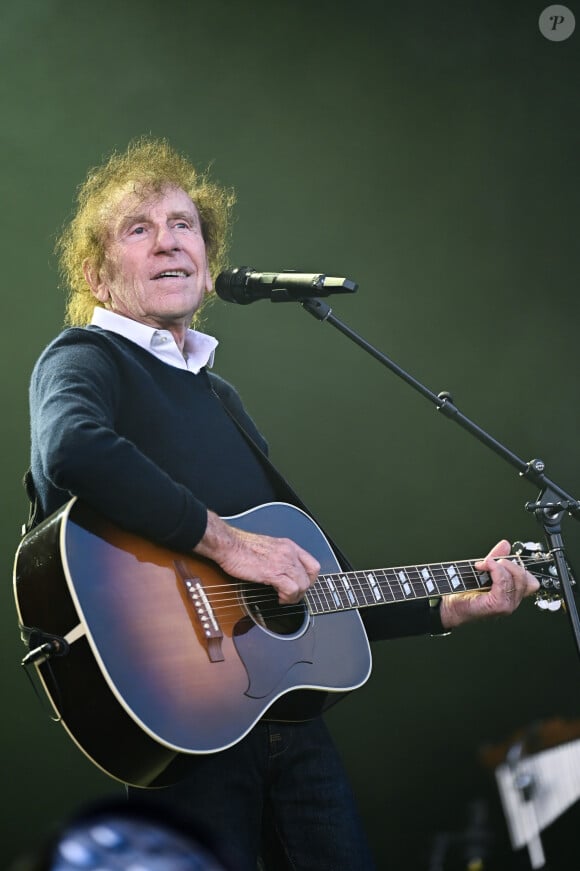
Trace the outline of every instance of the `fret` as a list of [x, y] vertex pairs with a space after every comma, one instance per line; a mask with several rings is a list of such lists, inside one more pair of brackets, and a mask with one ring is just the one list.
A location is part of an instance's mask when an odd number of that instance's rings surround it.
[[401, 590], [406, 599], [415, 598], [415, 592], [413, 587], [411, 584], [409, 576], [405, 569], [399, 569], [397, 573], [397, 577], [401, 585]]
[[426, 593], [429, 596], [436, 595], [439, 591], [434, 579], [434, 578], [429, 566], [425, 566], [421, 568], [419, 573]]
[[354, 592], [351, 586], [347, 575], [344, 574], [339, 577], [339, 581], [343, 587], [346, 597], [348, 605], [355, 607], [357, 603], [357, 600]]
[[445, 566], [440, 564], [430, 565], [430, 570], [439, 595], [446, 595], [455, 591], [451, 585], [449, 576], [445, 570]]
[[323, 613], [324, 610], [322, 605], [322, 601], [320, 593], [320, 577], [311, 588], [307, 592], [306, 597], [310, 605], [310, 609], [314, 614]]
[[389, 569], [374, 569], [370, 571], [354, 571], [321, 575], [306, 594], [313, 613], [327, 613], [403, 601], [408, 601], [469, 590], [478, 590], [489, 586], [491, 582], [489, 574], [476, 572], [473, 562], [459, 562], [400, 567]]
[[445, 571], [448, 577], [450, 585], [453, 591], [456, 592], [462, 588], [464, 589], [461, 576], [458, 571], [457, 566], [453, 564], [450, 564], [445, 567]]
[[468, 564], [470, 579], [468, 583], [467, 589], [482, 589], [491, 585], [491, 577], [488, 572], [477, 572], [472, 564]]
[[335, 585], [331, 577], [326, 577], [326, 584], [329, 594], [331, 602], [337, 609], [341, 609], [342, 603], [340, 597], [337, 592]]
[[348, 609], [356, 606], [356, 599], [348, 597], [344, 587], [343, 578], [338, 575], [322, 575], [317, 580], [315, 584], [309, 590], [307, 595], [310, 600], [313, 600], [314, 609], [316, 613], [328, 613]]
[[327, 576], [327, 583], [336, 606], [338, 610], [343, 610], [349, 607], [349, 602], [343, 586], [342, 580], [340, 576]]
[[359, 606], [364, 607], [376, 604], [376, 599], [372, 591], [371, 580], [368, 578], [371, 572], [363, 571], [355, 573], [355, 589], [359, 602]]
[[463, 567], [461, 573], [465, 590], [479, 590], [491, 586], [491, 577], [488, 572], [478, 572], [475, 568], [474, 562], [467, 561], [462, 564]]
[[[389, 579], [389, 573], [392, 574], [392, 570], [390, 573], [388, 569], [375, 570], [375, 576], [379, 575], [381, 576], [381, 580], [380, 584], [384, 602], [393, 602], [397, 600], [397, 596]], [[397, 590], [399, 586], [396, 582], [395, 589]]]
[[357, 607], [365, 607], [374, 603], [374, 599], [371, 592], [366, 576], [367, 572], [355, 571], [344, 575], [350, 580], [351, 590], [357, 601]]
[[357, 577], [360, 595], [360, 600], [363, 605], [373, 605], [383, 601], [381, 596], [377, 600], [377, 593], [380, 589], [373, 571], [358, 572]]
[[389, 588], [392, 597], [392, 601], [402, 601], [407, 598], [403, 588], [403, 583], [407, 581], [407, 577], [402, 568], [393, 568], [395, 569], [385, 570], [384, 572]]
[[327, 583], [327, 577], [322, 575], [320, 586], [319, 584], [319, 589], [322, 607], [324, 612], [330, 612], [335, 610], [331, 605], [331, 600]]
[[413, 597], [417, 599], [426, 598], [436, 594], [436, 586], [428, 567], [418, 566], [413, 566], [405, 569], [408, 578], [413, 590]]
[[375, 574], [372, 572], [364, 574], [366, 579], [372, 596], [375, 603], [384, 602], [384, 599], [380, 584], [377, 580]]

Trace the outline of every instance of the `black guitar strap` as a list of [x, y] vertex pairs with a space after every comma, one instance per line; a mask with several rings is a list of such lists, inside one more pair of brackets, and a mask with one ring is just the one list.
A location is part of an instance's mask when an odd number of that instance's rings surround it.
[[22, 482], [29, 501], [29, 507], [27, 520], [22, 526], [22, 537], [33, 529], [39, 523], [39, 512], [38, 499], [31, 471], [30, 466], [24, 474]]
[[349, 561], [318, 522], [310, 510], [296, 493], [289, 483], [271, 461], [268, 456], [246, 429], [233, 408], [227, 401], [226, 396], [221, 396], [212, 383], [211, 377], [210, 382], [212, 391], [262, 464], [265, 468], [281, 499], [294, 505], [302, 510], [312, 518], [323, 531], [342, 569], [346, 571], [352, 568]]

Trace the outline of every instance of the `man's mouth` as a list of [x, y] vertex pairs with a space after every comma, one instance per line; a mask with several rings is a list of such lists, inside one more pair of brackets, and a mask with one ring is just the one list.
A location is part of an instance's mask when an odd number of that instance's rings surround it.
[[164, 278], [184, 278], [188, 277], [190, 273], [184, 270], [165, 270], [153, 276], [153, 280], [158, 280]]

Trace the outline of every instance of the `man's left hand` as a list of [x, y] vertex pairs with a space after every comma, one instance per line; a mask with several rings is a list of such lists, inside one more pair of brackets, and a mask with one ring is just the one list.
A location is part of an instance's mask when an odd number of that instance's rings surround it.
[[492, 581], [491, 588], [484, 592], [466, 592], [444, 597], [441, 603], [440, 616], [444, 629], [451, 629], [464, 623], [488, 617], [509, 615], [514, 612], [524, 598], [533, 595], [539, 588], [539, 582], [514, 558], [508, 558], [510, 551], [509, 541], [503, 540], [494, 546], [484, 559], [474, 565], [479, 572], [488, 571]]

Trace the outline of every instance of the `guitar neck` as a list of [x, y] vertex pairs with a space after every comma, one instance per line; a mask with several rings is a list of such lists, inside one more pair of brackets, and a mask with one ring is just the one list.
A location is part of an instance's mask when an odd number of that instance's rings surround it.
[[403, 567], [341, 572], [320, 575], [305, 596], [312, 614], [321, 614], [447, 595], [464, 591], [479, 591], [487, 588], [492, 584], [488, 572], [477, 572], [474, 560]]

